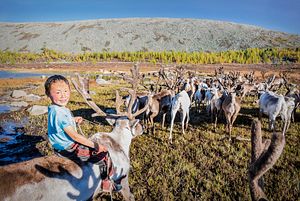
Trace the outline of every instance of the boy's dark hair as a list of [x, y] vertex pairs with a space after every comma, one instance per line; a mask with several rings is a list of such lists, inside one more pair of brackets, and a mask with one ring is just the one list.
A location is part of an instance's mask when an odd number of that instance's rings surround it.
[[46, 81], [44, 85], [45, 89], [45, 93], [48, 97], [50, 94], [50, 89], [52, 84], [58, 81], [63, 81], [70, 87], [69, 81], [63, 76], [61, 75], [52, 75], [54, 76], [50, 76]]

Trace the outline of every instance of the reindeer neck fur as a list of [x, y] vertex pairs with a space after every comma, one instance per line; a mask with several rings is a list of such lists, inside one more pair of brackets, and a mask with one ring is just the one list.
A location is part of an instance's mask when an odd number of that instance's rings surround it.
[[218, 90], [215, 88], [213, 88], [212, 91], [212, 99], [218, 99], [220, 96]]
[[236, 102], [236, 94], [234, 93], [230, 93], [228, 97], [228, 103], [232, 105], [234, 105]]
[[225, 113], [229, 113], [232, 114], [240, 110], [240, 103], [238, 99], [237, 101], [236, 94], [234, 93], [230, 93], [229, 96], [227, 96], [222, 104], [222, 107]]
[[234, 106], [236, 103], [236, 94], [231, 94], [231, 102]]
[[114, 128], [111, 133], [96, 133], [91, 139], [107, 147], [108, 151], [113, 163], [114, 168], [115, 167], [117, 176], [118, 175], [123, 175], [128, 174], [129, 169], [130, 167], [129, 154], [131, 142], [135, 134], [134, 131], [135, 128], [131, 128], [129, 124], [129, 120], [125, 118], [119, 118], [116, 122], [116, 124]]
[[115, 170], [115, 174], [118, 175], [127, 175], [129, 171], [130, 166], [129, 155], [129, 147], [131, 143], [131, 138], [133, 137], [130, 137], [130, 141], [128, 138], [124, 137], [120, 137], [120, 135], [127, 135], [123, 132], [118, 134], [117, 132], [122, 132], [117, 130], [115, 134], [114, 130], [112, 133], [98, 133], [94, 135], [95, 138], [98, 143], [103, 145], [107, 147], [109, 154], [110, 157], [112, 161], [112, 164]]
[[130, 127], [125, 125], [122, 125], [122, 127], [115, 127], [111, 133], [110, 134], [110, 135], [119, 145], [129, 158], [129, 152], [130, 146], [133, 136], [132, 131]]

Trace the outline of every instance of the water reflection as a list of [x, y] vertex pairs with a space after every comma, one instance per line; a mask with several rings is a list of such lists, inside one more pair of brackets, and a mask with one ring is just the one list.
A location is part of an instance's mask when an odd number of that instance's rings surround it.
[[16, 111], [20, 109], [20, 107], [15, 107], [10, 105], [4, 104], [0, 104], [0, 114], [4, 113], [8, 113], [14, 111]]
[[[56, 74], [60, 74], [62, 73], [38, 73], [24, 72], [20, 72], [4, 71], [0, 71], [0, 79], [7, 78], [24, 78], [37, 77], [48, 76], [46, 77]], [[66, 75], [68, 74], [63, 74], [61, 74], [67, 76]]]
[[23, 161], [42, 156], [36, 147], [36, 143], [43, 141], [43, 137], [39, 136], [34, 136], [26, 135], [24, 127], [29, 120], [25, 118], [18, 123], [11, 121], [0, 122], [0, 166]]

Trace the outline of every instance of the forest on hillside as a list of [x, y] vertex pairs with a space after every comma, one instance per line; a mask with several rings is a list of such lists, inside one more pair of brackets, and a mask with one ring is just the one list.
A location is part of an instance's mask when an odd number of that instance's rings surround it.
[[231, 50], [222, 52], [180, 52], [174, 51], [152, 52], [146, 52], [142, 51], [134, 52], [92, 52], [86, 51], [83, 53], [76, 54], [60, 52], [45, 48], [43, 48], [41, 53], [20, 52], [0, 51], [0, 63], [5, 64], [27, 63], [42, 62], [86, 62], [96, 63], [99, 62], [118, 61], [125, 62], [149, 62], [155, 64], [159, 63], [166, 64], [176, 63], [177, 64], [221, 64], [225, 63], [254, 64], [264, 63], [271, 64], [299, 63], [300, 59], [300, 53], [299, 48], [265, 48], [261, 49], [257, 48], [251, 48], [243, 50], [239, 50], [235, 51]]

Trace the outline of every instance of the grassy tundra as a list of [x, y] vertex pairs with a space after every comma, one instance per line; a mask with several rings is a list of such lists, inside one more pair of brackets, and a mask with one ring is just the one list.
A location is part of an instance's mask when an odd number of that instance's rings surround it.
[[[131, 163], [132, 167], [129, 180], [131, 189], [137, 200], [251, 200], [248, 182], [248, 168], [251, 156], [251, 148], [250, 135], [250, 128], [253, 117], [258, 117], [258, 105], [255, 97], [247, 97], [242, 104], [240, 113], [233, 127], [231, 143], [226, 137], [224, 119], [216, 126], [218, 131], [214, 132], [214, 125], [209, 120], [205, 113], [197, 114], [193, 106], [190, 113], [191, 119], [189, 127], [184, 136], [181, 132], [181, 124], [176, 120], [173, 133], [173, 144], [168, 143], [169, 130], [162, 130], [158, 124], [155, 135], [145, 134], [134, 139], [131, 146]], [[300, 131], [299, 109], [294, 122], [291, 125], [286, 135], [286, 143], [283, 153], [273, 168], [264, 175], [265, 190], [264, 191], [270, 200], [298, 200], [300, 196]], [[72, 90], [71, 98], [68, 106], [75, 116], [79, 115], [97, 124], [85, 121], [82, 126], [83, 132], [88, 136], [100, 131], [109, 131], [113, 128], [105, 123], [104, 119], [91, 117], [92, 111], [76, 91]], [[27, 135], [34, 135], [43, 136], [45, 140], [37, 144], [39, 151], [45, 155], [52, 154], [46, 135], [47, 131], [47, 114], [39, 116], [30, 116], [25, 128]], [[96, 93], [92, 96], [95, 103], [102, 108], [114, 108], [115, 89], [125, 86], [124, 82], [116, 80], [114, 85], [97, 86], [95, 82], [91, 82], [90, 89]], [[44, 95], [43, 84], [45, 80], [37, 79], [0, 79], [0, 90], [1, 96], [11, 90], [22, 88], [27, 84], [34, 84], [38, 87], [29, 90], [28, 92], [40, 95]], [[29, 114], [24, 110], [0, 115], [1, 122], [11, 120], [19, 121]], [[266, 116], [263, 120], [262, 129], [264, 139], [271, 139], [271, 132], [267, 131], [268, 125]], [[94, 200], [109, 200], [109, 194], [101, 194]], [[46, 105], [50, 103], [45, 95], [43, 99], [35, 104]], [[121, 195], [115, 193], [113, 196], [114, 200], [122, 200]], [[171, 121], [169, 116], [167, 122]]]

